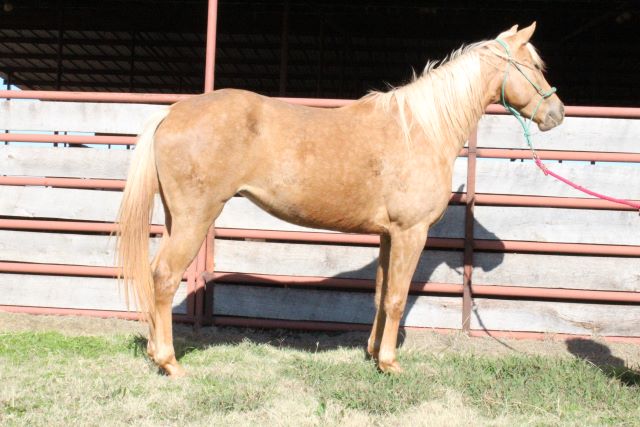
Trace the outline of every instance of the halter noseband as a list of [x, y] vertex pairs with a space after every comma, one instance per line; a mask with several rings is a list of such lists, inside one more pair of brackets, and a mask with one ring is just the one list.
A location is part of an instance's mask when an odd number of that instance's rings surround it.
[[536, 90], [541, 97], [534, 110], [529, 121], [533, 121], [539, 107], [544, 99], [549, 97], [556, 92], [557, 88], [553, 87], [549, 90], [545, 92], [542, 88], [530, 79], [527, 75], [520, 67], [517, 61], [514, 60], [506, 43], [498, 37], [496, 40], [505, 50], [507, 55], [507, 66], [501, 88], [501, 96], [500, 100], [505, 109], [517, 118], [525, 131], [525, 135], [529, 135], [529, 126], [524, 123], [522, 116], [512, 105], [508, 103], [505, 97], [505, 88], [509, 72], [509, 66], [513, 65]]

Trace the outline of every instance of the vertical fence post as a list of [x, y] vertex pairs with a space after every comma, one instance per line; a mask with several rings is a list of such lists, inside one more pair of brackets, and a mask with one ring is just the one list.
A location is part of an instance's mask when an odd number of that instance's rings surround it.
[[205, 58], [205, 73], [204, 92], [208, 92], [213, 90], [214, 86], [215, 56], [217, 25], [218, 0], [208, 0], [208, 12], [206, 37]]
[[194, 295], [193, 317], [194, 325], [196, 329], [202, 326], [203, 320], [205, 301], [205, 281], [204, 277], [205, 269], [205, 256], [208, 244], [208, 235], [207, 235], [194, 261], [195, 277], [194, 288], [192, 291]]
[[[214, 254], [215, 248], [215, 227], [211, 226], [208, 232], [206, 240], [206, 248], [204, 260], [204, 270], [212, 277], [215, 270]], [[207, 287], [203, 289], [204, 305], [204, 314], [205, 324], [209, 325], [213, 324], [214, 285], [212, 281], [208, 286], [206, 282], [203, 284]]]
[[[195, 266], [195, 285], [193, 290], [194, 296], [193, 316], [195, 329], [199, 328], [203, 323], [207, 323], [211, 320], [212, 316], [207, 314], [210, 305], [207, 301], [206, 283], [204, 275], [210, 268], [213, 272], [213, 247], [214, 227], [212, 224], [194, 262]], [[209, 0], [208, 5], [208, 11], [205, 56], [205, 70], [204, 93], [209, 92], [214, 90], [215, 56], [217, 25], [218, 0]]]
[[186, 310], [186, 316], [188, 320], [194, 322], [194, 326], [196, 323], [196, 309], [195, 311], [197, 290], [196, 291], [197, 283], [197, 259], [191, 263], [187, 269], [186, 273], [187, 279], [187, 287]]
[[473, 264], [474, 242], [474, 213], [475, 197], [476, 163], [477, 128], [470, 133], [468, 144], [468, 158], [466, 199], [465, 222], [464, 266], [463, 281], [463, 298], [462, 321], [462, 328], [464, 332], [468, 333], [470, 328], [472, 301], [472, 280]]
[[[12, 82], [11, 83], [12, 78], [12, 74], [10, 70], [6, 74], [6, 81], [5, 79], [6, 89], [7, 91], [11, 90], [11, 86]], [[5, 129], [3, 133], [8, 134], [9, 132], [10, 131]], [[4, 144], [5, 145], [9, 145], [9, 141], [5, 141]], [[10, 101], [10, 97], [5, 100]]]

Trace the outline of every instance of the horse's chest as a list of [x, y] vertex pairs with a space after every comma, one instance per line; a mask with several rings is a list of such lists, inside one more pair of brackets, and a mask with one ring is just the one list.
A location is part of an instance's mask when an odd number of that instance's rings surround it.
[[451, 194], [451, 175], [450, 168], [445, 165], [436, 167], [432, 164], [425, 164], [402, 173], [398, 171], [389, 181], [386, 200], [390, 218], [409, 223], [428, 222], [436, 221], [442, 214], [446, 208]]

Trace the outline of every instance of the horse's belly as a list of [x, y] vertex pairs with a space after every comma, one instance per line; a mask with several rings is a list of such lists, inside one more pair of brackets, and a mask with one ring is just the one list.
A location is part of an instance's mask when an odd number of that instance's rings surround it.
[[372, 200], [363, 201], [359, 196], [355, 199], [347, 197], [329, 197], [325, 194], [308, 195], [308, 197], [298, 197], [294, 194], [280, 192], [276, 194], [259, 188], [243, 187], [239, 192], [265, 211], [280, 219], [300, 226], [346, 232], [370, 234], [378, 234], [387, 229], [386, 211], [382, 206], [378, 207]]

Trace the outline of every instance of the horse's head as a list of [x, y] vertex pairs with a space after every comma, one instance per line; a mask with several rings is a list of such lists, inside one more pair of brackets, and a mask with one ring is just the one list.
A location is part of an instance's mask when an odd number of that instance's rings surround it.
[[564, 117], [564, 108], [563, 104], [543, 75], [544, 64], [534, 48], [529, 41], [535, 30], [535, 22], [528, 27], [518, 31], [517, 25], [499, 35], [496, 39], [497, 44], [496, 51], [505, 61], [504, 72], [501, 76], [498, 96], [502, 104], [513, 113], [515, 111], [537, 123], [540, 130], [545, 131], [553, 128], [561, 123]]

